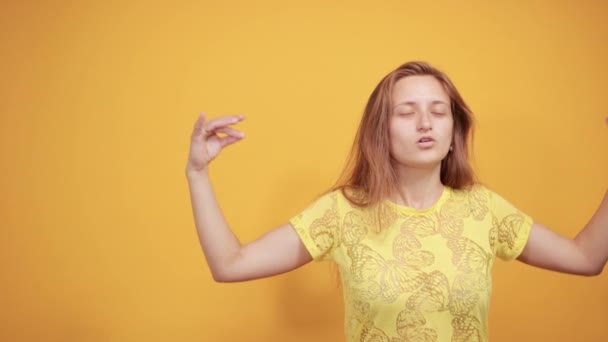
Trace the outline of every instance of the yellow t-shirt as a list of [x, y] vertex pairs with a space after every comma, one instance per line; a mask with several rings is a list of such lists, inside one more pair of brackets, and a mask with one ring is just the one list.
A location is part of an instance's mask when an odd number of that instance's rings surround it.
[[[482, 186], [476, 186], [468, 190], [456, 190], [446, 187], [440, 199], [430, 209], [420, 210], [399, 205], [388, 200], [374, 208], [358, 208], [350, 204], [341, 191], [334, 191], [323, 196], [290, 221], [308, 250], [315, 260], [331, 260], [337, 263], [343, 285], [345, 309], [345, 334], [348, 342], [370, 341], [381, 342], [418, 341], [423, 342], [446, 341], [488, 341], [487, 321], [492, 282], [491, 277], [494, 255], [506, 261], [514, 259], [522, 252], [533, 223], [531, 218], [517, 209], [500, 196]], [[382, 229], [378, 232], [374, 227], [379, 225]]]

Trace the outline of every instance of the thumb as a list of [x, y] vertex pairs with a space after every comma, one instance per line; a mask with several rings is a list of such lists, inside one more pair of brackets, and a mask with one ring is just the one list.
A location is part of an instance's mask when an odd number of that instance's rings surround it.
[[201, 113], [196, 121], [193, 129], [192, 134], [194, 136], [198, 134], [202, 131], [202, 127], [205, 121], [205, 112]]

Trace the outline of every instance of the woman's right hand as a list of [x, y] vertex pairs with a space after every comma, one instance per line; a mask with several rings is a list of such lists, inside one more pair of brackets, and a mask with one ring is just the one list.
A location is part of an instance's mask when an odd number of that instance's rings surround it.
[[[236, 124], [244, 119], [244, 115], [226, 116], [210, 120], [206, 120], [204, 113], [201, 113], [194, 126], [191, 138], [189, 157], [187, 165], [187, 172], [194, 172], [205, 171], [208, 165], [219, 153], [223, 148], [236, 142], [244, 138], [245, 134], [228, 126]], [[219, 133], [226, 135], [219, 137]]]

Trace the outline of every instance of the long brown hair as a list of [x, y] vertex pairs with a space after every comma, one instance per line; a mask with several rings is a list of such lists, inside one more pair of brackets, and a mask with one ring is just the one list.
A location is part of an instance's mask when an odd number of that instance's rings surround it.
[[443, 185], [456, 189], [468, 188], [477, 182], [469, 162], [469, 139], [472, 143], [473, 133], [473, 114], [462, 98], [457, 89], [446, 74], [425, 62], [413, 61], [402, 65], [384, 77], [376, 87], [369, 98], [366, 106], [345, 168], [342, 175], [332, 190], [341, 190], [344, 195], [352, 204], [362, 207], [369, 207], [379, 203], [392, 193], [397, 182], [397, 175], [390, 156], [389, 122], [392, 110], [392, 93], [395, 83], [404, 77], [429, 75], [434, 77], [442, 84], [450, 99], [453, 122], [453, 149], [441, 163], [440, 179]]

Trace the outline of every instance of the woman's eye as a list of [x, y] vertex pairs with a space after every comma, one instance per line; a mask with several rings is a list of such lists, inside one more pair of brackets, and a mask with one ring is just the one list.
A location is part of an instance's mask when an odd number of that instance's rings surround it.
[[403, 113], [399, 113], [398, 115], [405, 116], [416, 114], [413, 112], [401, 112]]
[[442, 116], [446, 114], [445, 112], [433, 112], [431, 113], [439, 116]]

